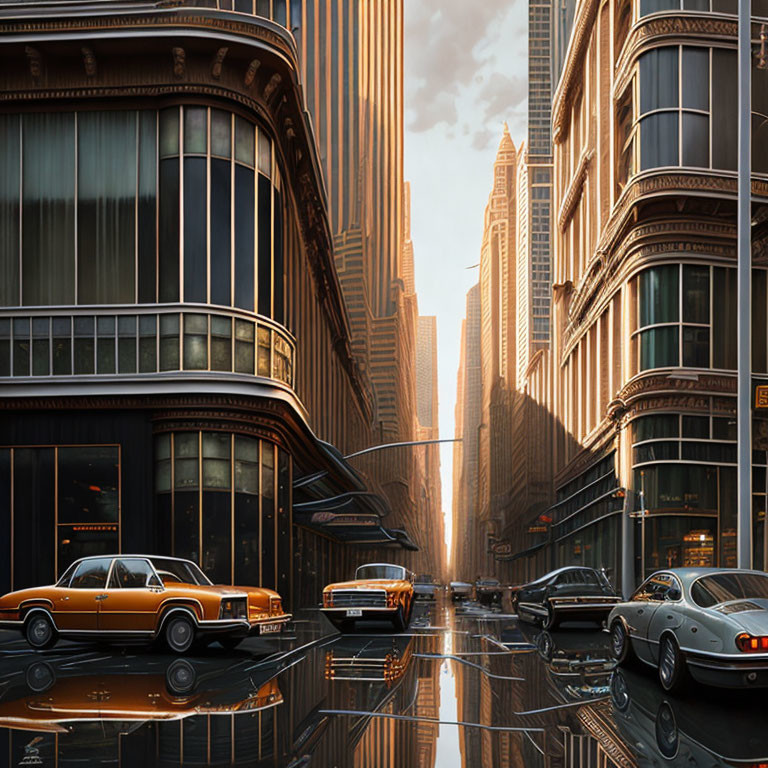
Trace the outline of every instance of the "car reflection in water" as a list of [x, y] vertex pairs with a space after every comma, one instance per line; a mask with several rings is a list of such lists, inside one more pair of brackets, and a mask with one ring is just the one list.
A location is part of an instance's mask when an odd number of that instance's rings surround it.
[[[225, 657], [176, 658], [152, 655], [97, 655], [88, 653], [75, 656], [23, 656], [6, 665], [0, 683], [0, 727], [8, 740], [12, 764], [66, 764], [71, 761], [123, 764], [129, 755], [148, 752], [177, 764], [180, 744], [188, 755], [209, 755], [212, 750], [231, 752], [235, 744], [229, 736], [238, 730], [241, 742], [258, 744], [257, 753], [261, 750], [261, 733], [243, 735], [250, 727], [260, 730], [263, 718], [253, 719], [252, 715], [272, 709], [284, 701], [275, 678], [282, 666], [255, 664], [252, 659]], [[232, 718], [243, 720], [236, 726]]]
[[683, 696], [672, 696], [661, 689], [652, 673], [624, 668], [613, 673], [610, 684], [613, 717], [622, 738], [636, 757], [638, 766], [688, 766], [692, 768], [711, 768], [715, 766], [764, 765], [768, 759], [768, 730], [765, 725], [765, 715], [763, 699], [758, 692], [740, 693], [709, 690], [695, 685]]
[[344, 637], [336, 642], [326, 653], [325, 664], [325, 675], [328, 680], [339, 681], [383, 682], [388, 689], [403, 677], [411, 660], [412, 652], [413, 638], [406, 636], [379, 636], [370, 638], [362, 637]]

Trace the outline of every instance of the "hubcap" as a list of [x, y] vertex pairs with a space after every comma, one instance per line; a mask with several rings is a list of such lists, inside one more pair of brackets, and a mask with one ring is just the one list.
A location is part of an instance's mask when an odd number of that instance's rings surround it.
[[674, 676], [676, 660], [675, 657], [675, 652], [671, 642], [666, 639], [662, 651], [662, 657], [660, 667], [660, 674], [662, 681], [665, 685], [669, 685]]
[[178, 663], [170, 670], [170, 679], [173, 686], [177, 691], [186, 691], [190, 689], [194, 682], [194, 672], [192, 668], [185, 663]]
[[183, 620], [177, 620], [172, 623], [170, 634], [170, 639], [174, 646], [182, 648], [186, 646], [191, 637], [191, 629], [188, 623]]
[[49, 623], [44, 617], [39, 617], [32, 620], [32, 623], [30, 629], [30, 637], [35, 645], [41, 645], [47, 642], [51, 635], [51, 628]]
[[620, 659], [624, 653], [625, 631], [623, 626], [620, 622], [613, 625], [612, 638], [612, 647], [615, 658]]

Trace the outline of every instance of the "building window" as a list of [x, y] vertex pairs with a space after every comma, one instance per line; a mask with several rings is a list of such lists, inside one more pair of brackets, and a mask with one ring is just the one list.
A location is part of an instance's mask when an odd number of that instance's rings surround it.
[[155, 111], [132, 110], [0, 116], [0, 160], [4, 172], [0, 185], [0, 306], [105, 305], [144, 303], [207, 303], [236, 308], [284, 322], [284, 275], [281, 182], [270, 137], [253, 122], [219, 109], [192, 105]]
[[[731, 370], [736, 368], [736, 269], [689, 264], [675, 264], [655, 267], [642, 271], [635, 280], [637, 304], [634, 316], [636, 327], [633, 337], [633, 367], [635, 372], [657, 368], [674, 367], [709, 368]], [[755, 269], [754, 273], [755, 313], [755, 327], [765, 327], [765, 301], [759, 291], [765, 280], [765, 271]], [[753, 341], [757, 365], [764, 365], [766, 338], [758, 333]]]
[[291, 564], [286, 561], [289, 546], [290, 492], [290, 456], [272, 443], [249, 437], [223, 432], [192, 431], [158, 435], [155, 442], [155, 486], [158, 509], [168, 538], [164, 549], [173, 555], [194, 560], [215, 583], [233, 583], [286, 589], [285, 580]]
[[[735, 170], [737, 138], [737, 76], [735, 51], [684, 46], [654, 48], [639, 57], [636, 80], [618, 102], [616, 115], [617, 157], [616, 175], [619, 192], [636, 172], [665, 167], [684, 167]], [[753, 172], [768, 174], [768, 72], [756, 72], [752, 88], [753, 121], [752, 160]]]
[[51, 583], [76, 559], [89, 555], [112, 554], [120, 551], [121, 506], [120, 501], [121, 455], [119, 445], [71, 445], [61, 446], [0, 448], [0, 523], [8, 526], [0, 536], [0, 583], [5, 591]]

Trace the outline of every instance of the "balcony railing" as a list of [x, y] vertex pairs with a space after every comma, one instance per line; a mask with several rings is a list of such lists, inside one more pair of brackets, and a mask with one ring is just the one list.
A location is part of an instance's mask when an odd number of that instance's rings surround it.
[[225, 309], [213, 310], [205, 305], [149, 305], [140, 307], [110, 308], [0, 309], [0, 378], [27, 378], [116, 375], [147, 376], [170, 372], [216, 372], [254, 375], [274, 379], [293, 388], [295, 343], [288, 331], [267, 318]]

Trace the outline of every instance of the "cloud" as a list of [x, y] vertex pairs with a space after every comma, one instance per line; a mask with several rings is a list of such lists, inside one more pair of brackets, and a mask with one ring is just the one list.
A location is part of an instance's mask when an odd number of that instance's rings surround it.
[[493, 48], [490, 44], [498, 33], [500, 22], [510, 10], [510, 5], [503, 0], [487, 0], [483, 2], [468, 2], [464, 0], [420, 0], [409, 4], [405, 29], [406, 73], [407, 102], [409, 106], [409, 130], [416, 132], [426, 131], [441, 123], [455, 124], [458, 118], [456, 100], [462, 90], [472, 83], [481, 69], [491, 61]]
[[477, 100], [484, 107], [483, 118], [484, 122], [496, 121], [505, 117], [510, 111], [518, 109], [527, 98], [527, 80], [518, 76], [510, 77], [499, 72], [494, 72], [486, 81], [478, 93]]

